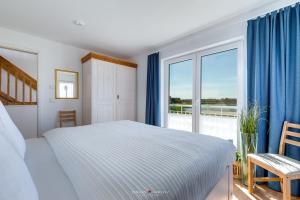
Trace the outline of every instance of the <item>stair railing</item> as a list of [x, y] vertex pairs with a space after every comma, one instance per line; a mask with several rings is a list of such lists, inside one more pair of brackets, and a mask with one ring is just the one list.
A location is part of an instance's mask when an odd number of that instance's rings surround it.
[[[0, 98], [2, 102], [3, 100], [3, 104], [10, 105], [37, 105], [36, 97], [34, 101], [33, 97], [33, 91], [37, 91], [37, 81], [21, 69], [6, 59], [4, 57], [0, 56]], [[7, 76], [6, 81], [6, 92], [2, 91], [2, 85], [4, 80], [2, 80], [2, 75], [3, 71], [6, 71]], [[14, 90], [14, 98], [10, 92], [11, 88], [11, 75], [14, 76], [15, 81]], [[21, 101], [18, 97], [18, 89], [19, 79], [21, 82], [22, 86], [22, 90], [21, 92], [22, 96]], [[25, 90], [26, 85], [27, 86], [29, 87], [29, 101], [26, 101]]]

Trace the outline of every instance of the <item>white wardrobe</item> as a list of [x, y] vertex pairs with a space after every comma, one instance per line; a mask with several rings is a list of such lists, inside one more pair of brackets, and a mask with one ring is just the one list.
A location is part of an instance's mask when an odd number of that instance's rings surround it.
[[87, 124], [111, 121], [120, 120], [136, 120], [136, 64], [127, 62], [97, 54], [91, 53], [82, 59], [83, 65], [83, 124]]

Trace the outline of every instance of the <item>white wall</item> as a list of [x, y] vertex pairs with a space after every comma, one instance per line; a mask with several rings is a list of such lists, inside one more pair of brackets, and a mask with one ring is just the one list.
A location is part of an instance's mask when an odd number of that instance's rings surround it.
[[210, 27], [191, 35], [158, 48], [151, 51], [145, 52], [130, 59], [138, 64], [137, 79], [137, 120], [144, 123], [145, 117], [146, 92], [147, 70], [147, 55], [148, 55], [154, 52], [159, 51], [161, 60], [174, 56], [198, 49], [224, 41], [239, 37], [244, 38], [244, 46], [246, 49], [246, 40], [247, 20], [264, 14], [283, 7], [293, 4], [297, 2], [296, 0], [280, 0], [273, 3], [257, 9], [248, 12], [244, 14], [227, 20], [217, 24], [212, 24]]
[[37, 130], [38, 126], [37, 121], [38, 123], [38, 117], [37, 106], [35, 105], [10, 105], [5, 107], [8, 113], [22, 134], [25, 139], [33, 138], [37, 137]]
[[[81, 124], [82, 102], [82, 94], [81, 89], [82, 81], [82, 67], [80, 59], [89, 52], [88, 51], [59, 43], [43, 39], [26, 34], [17, 32], [2, 28], [0, 28], [0, 46], [14, 48], [38, 53], [38, 132], [40, 135], [44, 132], [57, 126], [58, 116], [58, 111], [62, 109], [75, 109], [78, 113], [77, 121]], [[75, 100], [56, 100], [54, 96], [54, 69], [56, 68], [71, 70], [79, 72], [80, 80], [80, 88], [79, 99]]]

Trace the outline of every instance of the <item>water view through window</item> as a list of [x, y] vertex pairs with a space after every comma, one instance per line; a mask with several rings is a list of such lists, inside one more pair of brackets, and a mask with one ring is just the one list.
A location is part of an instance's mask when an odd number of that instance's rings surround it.
[[232, 139], [235, 145], [237, 141], [237, 95], [237, 49], [232, 49], [230, 50], [221, 52], [201, 57], [201, 80], [200, 84], [201, 92], [201, 101], [199, 123], [199, 132], [205, 134], [223, 138], [224, 139]]
[[[183, 60], [180, 62], [176, 62], [169, 64], [168, 68], [169, 72], [169, 84], [168, 127], [171, 128], [181, 130], [192, 131], [194, 123], [195, 130], [201, 133], [218, 137], [225, 139], [232, 139], [235, 145], [237, 142], [237, 83], [237, 55], [238, 49], [232, 49], [211, 54], [202, 55], [198, 57], [197, 70], [199, 74], [196, 77], [195, 84], [193, 80], [194, 60], [192, 59]], [[193, 115], [193, 108], [192, 104], [193, 100], [193, 88], [198, 88], [199, 98], [198, 96], [199, 101], [194, 100], [199, 104], [195, 108], [195, 112], [199, 114]], [[196, 120], [192, 120], [194, 116]]]
[[193, 85], [193, 64], [192, 60], [183, 61], [169, 65], [169, 104], [168, 123], [168, 127], [174, 129], [192, 131], [192, 107]]

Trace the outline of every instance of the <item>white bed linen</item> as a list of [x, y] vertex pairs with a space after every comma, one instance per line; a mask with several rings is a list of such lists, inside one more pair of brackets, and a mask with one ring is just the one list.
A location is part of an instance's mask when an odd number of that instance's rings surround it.
[[0, 134], [0, 200], [38, 200], [38, 195], [37, 190], [29, 173], [28, 169], [25, 164], [24, 160], [16, 151], [6, 139]]
[[78, 200], [76, 193], [71, 183], [61, 167], [57, 161], [52, 151], [50, 146], [44, 138], [38, 138], [26, 140], [27, 150], [25, 156], [25, 161], [31, 174], [33, 180], [35, 184], [39, 194], [39, 200]]
[[20, 156], [24, 159], [24, 157], [26, 149], [25, 141], [21, 133], [10, 117], [1, 101], [0, 102], [0, 133], [12, 146]]
[[224, 174], [226, 170], [226, 166], [232, 163], [234, 156], [234, 147], [231, 142], [209, 136], [198, 134], [193, 134], [186, 132], [160, 128], [139, 123], [127, 121], [114, 122], [71, 128], [54, 129], [45, 134], [46, 139], [52, 148], [60, 164], [71, 181], [80, 200], [142, 200], [148, 200], [152, 199], [161, 200], [200, 200], [204, 199], [217, 183]]

